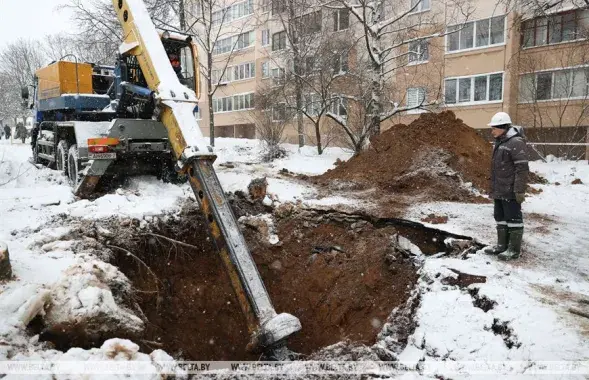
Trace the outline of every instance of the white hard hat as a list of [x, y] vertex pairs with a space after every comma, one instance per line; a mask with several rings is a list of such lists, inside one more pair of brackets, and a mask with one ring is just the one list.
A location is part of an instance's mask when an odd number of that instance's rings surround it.
[[509, 124], [513, 124], [510, 117], [507, 113], [503, 112], [498, 112], [492, 117], [491, 122], [487, 125], [492, 127], [497, 126]]

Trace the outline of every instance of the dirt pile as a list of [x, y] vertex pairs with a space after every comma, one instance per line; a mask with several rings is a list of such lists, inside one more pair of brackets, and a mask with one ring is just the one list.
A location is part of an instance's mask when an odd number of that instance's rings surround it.
[[449, 110], [436, 114], [425, 113], [409, 125], [398, 124], [373, 139], [370, 148], [319, 177], [315, 177], [315, 181], [322, 184], [353, 183], [362, 188], [376, 187], [387, 192], [414, 195], [421, 195], [433, 200], [474, 201], [479, 200], [461, 184], [469, 181], [477, 190], [488, 192], [489, 167], [492, 153], [491, 145], [476, 133], [474, 129], [465, 124]]

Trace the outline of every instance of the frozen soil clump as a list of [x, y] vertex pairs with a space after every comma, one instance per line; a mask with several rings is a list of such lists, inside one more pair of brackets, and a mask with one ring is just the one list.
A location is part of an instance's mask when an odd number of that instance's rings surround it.
[[410, 195], [419, 195], [427, 200], [438, 201], [458, 201], [479, 202], [483, 199], [465, 185], [469, 183], [477, 190], [484, 193], [488, 192], [489, 168], [491, 160], [492, 146], [460, 119], [450, 110], [435, 114], [429, 113], [423, 114], [409, 125], [398, 124], [372, 139], [370, 148], [313, 180], [317, 183], [328, 185], [334, 182], [353, 182], [365, 188], [375, 187], [390, 193], [400, 193]]

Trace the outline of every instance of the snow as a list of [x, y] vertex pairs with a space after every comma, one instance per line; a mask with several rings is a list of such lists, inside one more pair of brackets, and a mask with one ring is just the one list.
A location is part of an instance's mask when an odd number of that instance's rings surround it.
[[[522, 258], [518, 262], [504, 263], [480, 253], [465, 260], [442, 258], [428, 258], [422, 270], [422, 278], [434, 279], [431, 283], [420, 283], [424, 293], [418, 313], [418, 327], [410, 340], [411, 344], [402, 355], [409, 355], [419, 349], [424, 351], [421, 358], [425, 363], [443, 358], [454, 361], [494, 360], [531, 361], [530, 367], [505, 367], [500, 373], [511, 374], [540, 369], [537, 361], [552, 361], [587, 360], [589, 356], [589, 341], [581, 332], [587, 328], [587, 321], [568, 313], [568, 309], [578, 298], [589, 296], [589, 239], [584, 232], [589, 224], [589, 215], [583, 205], [589, 200], [589, 185], [570, 185], [573, 179], [589, 180], [589, 167], [586, 162], [570, 162], [554, 160], [548, 163], [531, 162], [531, 169], [545, 177], [550, 183], [546, 185], [534, 185], [541, 193], [528, 198], [523, 207], [526, 226]], [[449, 216], [449, 223], [430, 227], [475, 237], [486, 243], [494, 243], [495, 227], [491, 203], [482, 205], [446, 203], [415, 204], [407, 213], [406, 217], [417, 220], [430, 213]], [[478, 289], [478, 297], [484, 296], [496, 302], [495, 306], [486, 312], [473, 305], [473, 297], [468, 291], [441, 284], [439, 279], [449, 276], [450, 268], [469, 274], [487, 276], [486, 283], [469, 285], [469, 289]], [[520, 346], [509, 348], [501, 336], [494, 333], [491, 328], [495, 320], [507, 324], [513, 331], [512, 336]], [[563, 185], [555, 186], [556, 180]]]
[[[441, 359], [460, 367], [465, 360], [491, 364], [495, 361], [524, 361], [528, 366], [514, 364], [501, 367], [499, 374], [516, 375], [539, 368], [541, 361], [589, 360], [589, 342], [586, 338], [587, 321], [567, 311], [580, 296], [589, 297], [589, 238], [586, 234], [589, 218], [586, 208], [589, 198], [589, 165], [585, 162], [571, 162], [550, 158], [547, 163], [531, 162], [531, 168], [545, 177], [550, 183], [532, 186], [543, 192], [529, 197], [524, 205], [525, 221], [524, 252], [520, 261], [504, 263], [478, 252], [465, 260], [448, 257], [426, 257], [409, 241], [398, 235], [396, 244], [418, 256], [421, 263], [419, 289], [422, 298], [417, 311], [417, 326], [399, 360], [413, 367], [427, 365], [434, 367]], [[24, 324], [51, 303], [55, 305], [54, 318], [61, 321], [102, 314], [120, 321], [119, 325], [138, 330], [142, 322], [125, 307], [124, 299], [130, 283], [118, 270], [95, 257], [72, 237], [73, 226], [49, 226], [48, 222], [63, 215], [88, 220], [99, 220], [113, 217], [138, 219], [143, 222], [153, 216], [178, 212], [181, 202], [194, 197], [189, 187], [164, 184], [151, 177], [133, 177], [120, 189], [91, 201], [74, 198], [64, 176], [53, 170], [35, 167], [28, 162], [30, 146], [1, 140], [0, 149], [0, 240], [8, 244], [15, 280], [0, 285], [0, 343], [0, 360], [9, 357], [14, 360], [127, 360], [151, 363], [173, 360], [164, 352], [155, 350], [151, 355], [139, 353], [134, 342], [108, 339], [102, 347], [89, 350], [74, 348], [65, 353], [46, 349], [24, 331]], [[294, 145], [285, 145], [287, 157], [267, 164], [260, 160], [262, 149], [258, 141], [218, 138], [215, 150], [218, 156], [215, 167], [225, 191], [245, 191], [252, 178], [266, 177], [269, 185], [266, 203], [300, 202], [309, 206], [361, 205], [360, 201], [338, 196], [326, 196], [317, 188], [282, 169], [296, 174], [313, 175], [334, 168], [334, 161], [348, 159], [352, 153], [338, 148], [329, 148], [320, 157], [311, 146], [300, 149]], [[432, 213], [449, 216], [448, 223], [429, 226], [474, 238], [485, 244], [495, 241], [495, 228], [491, 204], [445, 203], [418, 203], [407, 210], [405, 218], [419, 220]], [[486, 282], [473, 284], [464, 289], [444, 284], [444, 278], [457, 276], [455, 271], [487, 277]], [[271, 217], [264, 215], [261, 219], [268, 228], [268, 244], [278, 243]], [[475, 305], [477, 297], [494, 301], [494, 307], [486, 311]], [[454, 377], [449, 369], [438, 368], [436, 374]], [[509, 333], [493, 331], [503, 324]], [[106, 236], [112, 233], [101, 228], [100, 234]], [[420, 378], [419, 374], [410, 374], [405, 378]], [[583, 184], [570, 184], [577, 177]]]

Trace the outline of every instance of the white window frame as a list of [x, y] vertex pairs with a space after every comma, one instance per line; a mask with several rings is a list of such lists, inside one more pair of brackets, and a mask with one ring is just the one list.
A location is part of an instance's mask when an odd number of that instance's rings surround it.
[[[320, 113], [321, 105], [321, 98], [319, 94], [315, 93], [308, 93], [303, 96], [304, 106], [307, 113], [311, 116], [316, 116]], [[311, 108], [311, 110], [308, 109]]]
[[[419, 40], [411, 41], [408, 45], [408, 65], [415, 65], [427, 63], [429, 62], [429, 40], [427, 39], [421, 39]], [[424, 60], [421, 59], [423, 55], [423, 44], [427, 45], [428, 58]], [[411, 44], [413, 43], [417, 43], [418, 48], [418, 52], [414, 53], [411, 52]], [[417, 60], [411, 61], [411, 56], [417, 56]]]
[[[414, 14], [424, 12], [431, 10], [431, 2], [434, 0], [429, 0], [429, 3], [427, 8], [424, 8], [423, 2], [425, 1], [423, 0], [418, 0], [419, 2], [413, 11], [412, 11], [408, 14]], [[411, 5], [411, 1], [410, 3], [410, 7], [409, 9], [413, 8], [414, 5]]]
[[[211, 24], [214, 26], [221, 24], [222, 19], [224, 25], [242, 19], [251, 15], [254, 13], [254, 0], [245, 0], [222, 8], [212, 13]], [[238, 15], [238, 17], [234, 17], [234, 13], [239, 13], [239, 7], [242, 6], [245, 10], [245, 4], [249, 4], [249, 9], [250, 13], [245, 13], [242, 15]], [[223, 20], [223, 17], [223, 13], [227, 13], [226, 14]], [[220, 17], [215, 17], [220, 14]], [[218, 19], [220, 21], [214, 21]]]
[[[334, 12], [337, 16], [335, 17], [333, 29], [334, 32], [337, 32], [349, 29], [350, 25], [350, 13], [348, 9], [344, 9], [335, 9]], [[348, 12], [348, 25], [344, 28], [341, 27], [341, 13], [339, 13], [343, 11], [344, 12]]]
[[[407, 88], [407, 95], [406, 103], [407, 107], [415, 107], [419, 105], [419, 91], [423, 91], [423, 104], [425, 104], [427, 97], [427, 92], [425, 87], [414, 87], [410, 88]], [[415, 105], [410, 105], [409, 103], [410, 95], [409, 93], [413, 90], [417, 91], [417, 95], [416, 93], [418, 103]], [[409, 114], [417, 114], [426, 112], [426, 110], [418, 108], [414, 108], [406, 111]]]
[[[503, 103], [505, 94], [505, 71], [499, 71], [497, 72], [493, 72], [476, 74], [465, 76], [445, 77], [443, 83], [444, 92], [443, 96], [445, 107], [455, 107], [491, 104], [498, 104]], [[497, 100], [489, 100], [490, 90], [490, 77], [497, 74], [501, 74], [502, 78], [501, 99]], [[487, 77], [486, 100], [478, 101], [474, 101], [475, 77], [485, 76]], [[466, 78], [470, 78], [470, 101], [466, 102], [460, 102], [459, 99], [460, 95], [459, 90], [459, 85], [460, 79], [464, 79]], [[445, 103], [446, 83], [447, 80], [456, 80], [456, 103]]]
[[[549, 69], [523, 73], [519, 75], [518, 94], [521, 94], [521, 82], [523, 77], [527, 75], [534, 75], [534, 92], [533, 96], [537, 97], [537, 75], [542, 74], [551, 73], [551, 99], [525, 100], [520, 100], [518, 95], [518, 103], [521, 104], [528, 104], [537, 102], [539, 103], [566, 100], [589, 100], [589, 75], [587, 75], [586, 80], [587, 81], [585, 89], [587, 95], [580, 96], [560, 97], [558, 98], [554, 97], [555, 85], [555, 72], [568, 71], [573, 72], [579, 69], [585, 69], [589, 74], [589, 65], [578, 65], [576, 66], [572, 66], [555, 69]], [[572, 90], [572, 86], [571, 88], [568, 90]], [[572, 91], [568, 92], [572, 94]]]
[[261, 63], [261, 75], [262, 79], [270, 78], [271, 76], [270, 61], [265, 61]]
[[[231, 36], [218, 40], [216, 45], [213, 51], [213, 55], [218, 56], [216, 55], [221, 55], [226, 54], [231, 52], [235, 52], [251, 48], [255, 46], [255, 31], [251, 30]], [[238, 40], [241, 36], [249, 34], [248, 45], [238, 49], [237, 44]], [[217, 52], [217, 47], [221, 42], [225, 43], [226, 41], [230, 41], [230, 46], [229, 50], [221, 52]]]
[[[445, 54], [447, 55], [464, 53], [465, 52], [491, 48], [499, 46], [506, 46], [507, 30], [507, 15], [505, 14], [503, 15], [498, 15], [487, 18], [483, 18], [469, 21], [463, 24], [454, 24], [446, 26], [445, 45]], [[492, 18], [504, 17], [503, 26], [503, 42], [499, 43], [491, 44], [491, 34]], [[477, 26], [479, 21], [483, 21], [485, 20], [489, 20], [489, 44], [481, 46], [476, 46], [477, 31]], [[462, 27], [467, 23], [473, 22], [473, 46], [470, 48], [460, 49]], [[458, 42], [458, 49], [450, 51], [448, 50], [449, 46], [449, 42], [450, 34], [459, 33]], [[448, 29], [453, 27], [458, 27], [459, 31], [450, 33], [449, 34]]]
[[[333, 94], [332, 97], [332, 102], [330, 112], [344, 119], [347, 119], [348, 113], [348, 103], [347, 98], [341, 95], [337, 94]], [[346, 115], [341, 115], [340, 112], [340, 107], [342, 104], [342, 100], [346, 103], [342, 106], [346, 109]], [[337, 110], [337, 112], [333, 111]]]
[[261, 46], [265, 47], [271, 45], [271, 37], [270, 30], [268, 29], [264, 29], [263, 31], [262, 29], [261, 42]]
[[[215, 98], [213, 98], [213, 110], [215, 114], [219, 114], [224, 113], [246, 111], [251, 110], [255, 108], [254, 101], [255, 97], [254, 92], [249, 92], [245, 93], [241, 93]], [[250, 103], [250, 108], [244, 108], [236, 109], [237, 107], [236, 103], [235, 99], [240, 96], [244, 97], [243, 99], [245, 104], [245, 96], [251, 96]], [[231, 105], [231, 110], [221, 111], [217, 110], [220, 101], [221, 103], [225, 102]], [[240, 104], [238, 99], [237, 104]]]

